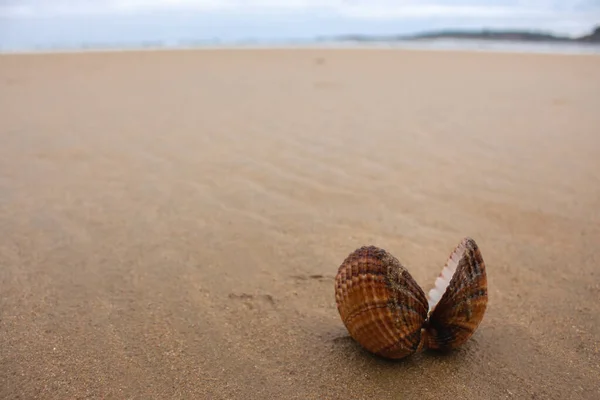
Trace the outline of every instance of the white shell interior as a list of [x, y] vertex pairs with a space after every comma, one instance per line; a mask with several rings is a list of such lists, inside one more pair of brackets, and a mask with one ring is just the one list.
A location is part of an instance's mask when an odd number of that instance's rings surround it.
[[459, 262], [463, 255], [464, 255], [465, 247], [464, 243], [460, 243], [451, 254], [446, 263], [442, 271], [435, 281], [434, 287], [428, 292], [429, 311], [431, 312], [440, 300], [445, 292], [455, 272]]

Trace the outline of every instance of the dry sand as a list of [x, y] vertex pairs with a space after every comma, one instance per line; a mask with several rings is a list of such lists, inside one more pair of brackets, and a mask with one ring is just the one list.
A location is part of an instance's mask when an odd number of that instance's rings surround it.
[[[600, 399], [600, 57], [367, 50], [231, 50], [0, 56], [0, 398], [5, 399], [467, 399]], [[488, 269], [490, 305], [478, 332], [462, 349], [444, 356], [428, 352], [395, 363], [369, 355], [349, 338], [335, 307], [333, 281], [338, 265], [353, 249], [369, 243], [384, 247], [397, 256], [428, 291], [452, 248], [467, 234], [480, 244]]]

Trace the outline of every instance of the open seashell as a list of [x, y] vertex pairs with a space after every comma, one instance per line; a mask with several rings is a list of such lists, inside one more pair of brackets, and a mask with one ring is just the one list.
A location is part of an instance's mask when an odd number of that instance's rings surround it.
[[487, 305], [487, 279], [484, 261], [478, 246], [472, 238], [467, 237], [462, 240], [450, 255], [444, 267], [427, 296], [408, 271], [397, 259], [385, 250], [374, 246], [364, 246], [351, 253], [340, 266], [335, 281], [335, 292], [337, 307], [343, 322], [352, 337], [366, 350], [386, 358], [399, 359], [426, 349], [451, 350], [465, 343], [473, 334], [483, 318]]

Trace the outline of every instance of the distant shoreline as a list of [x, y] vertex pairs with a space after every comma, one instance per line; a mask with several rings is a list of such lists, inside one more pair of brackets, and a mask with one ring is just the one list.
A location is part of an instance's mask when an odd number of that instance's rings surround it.
[[71, 46], [52, 45], [18, 49], [0, 48], [0, 54], [38, 54], [149, 51], [190, 50], [247, 49], [327, 49], [368, 48], [387, 48], [403, 50], [478, 51], [567, 54], [600, 54], [600, 26], [590, 34], [573, 38], [546, 33], [522, 31], [468, 30], [448, 30], [407, 35], [373, 35], [351, 34], [327, 37], [323, 36], [310, 39], [268, 40], [255, 40], [251, 39], [228, 42], [219, 40], [211, 41], [188, 39], [177, 41], [162, 42], [158, 40], [143, 41], [138, 43], [83, 43]]
[[377, 42], [404, 41], [415, 41], [437, 39], [479, 40], [546, 43], [570, 43], [600, 45], [600, 26], [588, 34], [577, 37], [562, 36], [547, 32], [541, 32], [522, 30], [495, 30], [491, 29], [471, 30], [445, 30], [426, 32], [416, 34], [404, 35], [373, 35], [353, 34], [318, 38], [326, 40], [355, 41]]

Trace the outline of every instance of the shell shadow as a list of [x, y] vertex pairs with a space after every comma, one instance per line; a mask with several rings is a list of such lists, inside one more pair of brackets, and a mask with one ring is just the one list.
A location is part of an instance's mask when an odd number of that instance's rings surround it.
[[479, 335], [475, 335], [469, 341], [459, 348], [453, 350], [445, 351], [433, 350], [429, 349], [400, 359], [391, 359], [369, 352], [348, 334], [341, 334], [332, 339], [332, 342], [336, 353], [341, 354], [350, 361], [355, 361], [360, 360], [370, 364], [397, 368], [400, 366], [412, 367], [417, 363], [422, 363], [426, 364], [442, 362], [447, 363], [463, 363], [475, 353], [480, 346], [478, 343]]

